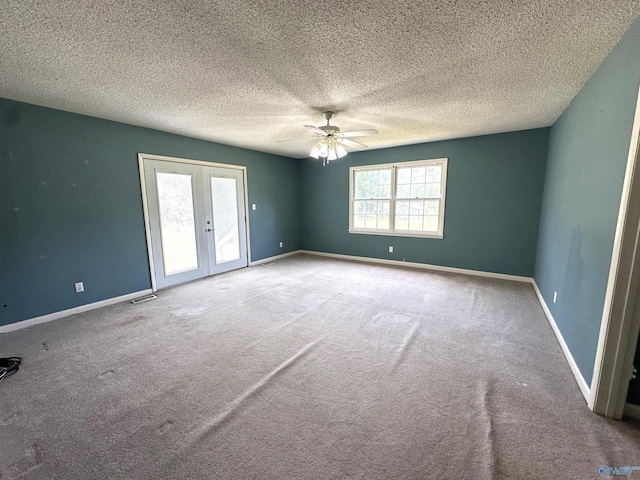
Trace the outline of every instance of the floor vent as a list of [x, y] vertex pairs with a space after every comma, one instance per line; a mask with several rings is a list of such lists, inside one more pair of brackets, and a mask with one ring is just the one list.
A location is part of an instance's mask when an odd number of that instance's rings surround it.
[[147, 301], [156, 299], [158, 298], [155, 294], [151, 294], [151, 295], [133, 300], [129, 303], [133, 304], [137, 304], [142, 303]]

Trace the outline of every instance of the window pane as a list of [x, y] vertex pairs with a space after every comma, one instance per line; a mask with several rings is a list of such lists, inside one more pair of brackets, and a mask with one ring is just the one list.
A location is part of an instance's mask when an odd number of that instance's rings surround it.
[[422, 230], [422, 226], [423, 217], [421, 216], [413, 216], [413, 215], [409, 217], [409, 230], [415, 230], [419, 231]]
[[390, 168], [385, 170], [381, 170], [379, 176], [379, 184], [382, 185], [390, 185], [391, 183], [391, 172]]
[[438, 229], [438, 217], [434, 216], [426, 216], [424, 220], [424, 230], [427, 231], [437, 231]]
[[198, 268], [192, 186], [192, 175], [184, 174], [157, 172], [156, 177], [163, 259], [164, 265], [164, 272], [166, 276], [179, 272]]
[[[423, 163], [409, 162], [405, 164], [398, 164], [392, 168], [387, 167], [374, 170], [353, 171], [354, 187], [354, 195], [353, 228], [382, 230], [431, 234], [437, 232], [440, 225], [440, 202], [444, 200], [441, 182], [446, 171], [444, 165]], [[393, 224], [391, 224], [391, 208], [395, 211]], [[360, 203], [355, 199], [362, 199]]]
[[430, 183], [426, 184], [426, 197], [439, 197], [440, 195], [440, 183]]
[[423, 184], [412, 184], [411, 187], [411, 197], [414, 198], [423, 198], [425, 195], [425, 185]]
[[358, 201], [354, 202], [354, 228], [367, 229], [389, 229], [389, 216], [391, 201], [389, 200], [368, 200], [366, 201]]
[[410, 203], [410, 214], [413, 215], [422, 215], [423, 213], [424, 201], [422, 200], [411, 200]]
[[382, 185], [380, 186], [379, 186], [377, 198], [391, 198], [391, 186], [389, 185]]
[[410, 210], [409, 205], [409, 201], [397, 201], [396, 204], [396, 214], [400, 214], [400, 215], [404, 214], [408, 215]]
[[[356, 172], [355, 189], [355, 198], [363, 199], [376, 197], [378, 185], [377, 180], [377, 171], [372, 172]], [[372, 176], [368, 175], [371, 173], [375, 174]], [[374, 181], [372, 182], [372, 177]]]
[[411, 194], [410, 190], [411, 186], [410, 184], [402, 184], [397, 186], [397, 189], [396, 194], [397, 198], [409, 198]]
[[215, 261], [216, 265], [235, 260], [240, 259], [240, 246], [237, 201], [236, 178], [211, 177], [211, 186], [213, 209], [214, 242], [215, 248]]
[[426, 214], [428, 215], [432, 215], [437, 216], [439, 213], [439, 201], [435, 200], [437, 201], [426, 201]]
[[441, 180], [441, 167], [439, 166], [429, 166], [426, 170], [426, 181], [429, 182], [438, 182], [438, 184]]
[[395, 228], [399, 230], [408, 230], [409, 220], [409, 216], [407, 215], [396, 215], [395, 220]]
[[400, 184], [407, 184], [411, 182], [411, 169], [409, 168], [398, 168], [397, 171], [397, 183]]
[[391, 198], [391, 169], [385, 169], [383, 170], [374, 170], [355, 172], [355, 190], [354, 199], [360, 199], [385, 198]]
[[412, 168], [411, 171], [411, 183], [423, 183], [425, 182], [425, 178], [426, 168], [424, 167], [418, 167], [416, 168]]
[[354, 191], [355, 198], [366, 198], [366, 177], [363, 172], [356, 172], [355, 175], [355, 193]]

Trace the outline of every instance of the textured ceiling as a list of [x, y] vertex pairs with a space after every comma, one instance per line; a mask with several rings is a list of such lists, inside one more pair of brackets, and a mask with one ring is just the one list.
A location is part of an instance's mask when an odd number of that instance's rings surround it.
[[310, 136], [303, 124], [323, 125], [322, 111], [330, 109], [337, 113], [332, 122], [345, 130], [376, 128], [380, 135], [357, 139], [373, 148], [547, 126], [553, 123], [640, 12], [638, 0], [462, 0], [424, 1], [226, 0], [216, 1], [174, 0], [4, 0], [0, 12], [0, 96], [21, 101], [293, 157], [305, 157], [314, 141], [275, 143], [280, 140]]

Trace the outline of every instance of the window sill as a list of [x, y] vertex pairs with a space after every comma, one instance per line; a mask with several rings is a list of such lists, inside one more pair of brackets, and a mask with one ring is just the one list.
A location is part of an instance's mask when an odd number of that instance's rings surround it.
[[349, 229], [348, 232], [352, 234], [376, 235], [383, 236], [396, 236], [403, 237], [424, 238], [443, 239], [444, 235], [433, 233], [429, 234], [421, 233], [388, 232], [384, 231], [362, 230]]

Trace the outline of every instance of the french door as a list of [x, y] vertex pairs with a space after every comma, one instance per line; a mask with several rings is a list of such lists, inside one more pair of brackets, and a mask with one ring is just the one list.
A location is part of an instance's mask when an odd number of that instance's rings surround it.
[[247, 266], [247, 249], [245, 211], [244, 173], [242, 169], [158, 160], [142, 157], [146, 198], [146, 213], [153, 274], [156, 288], [162, 288], [211, 275]]

